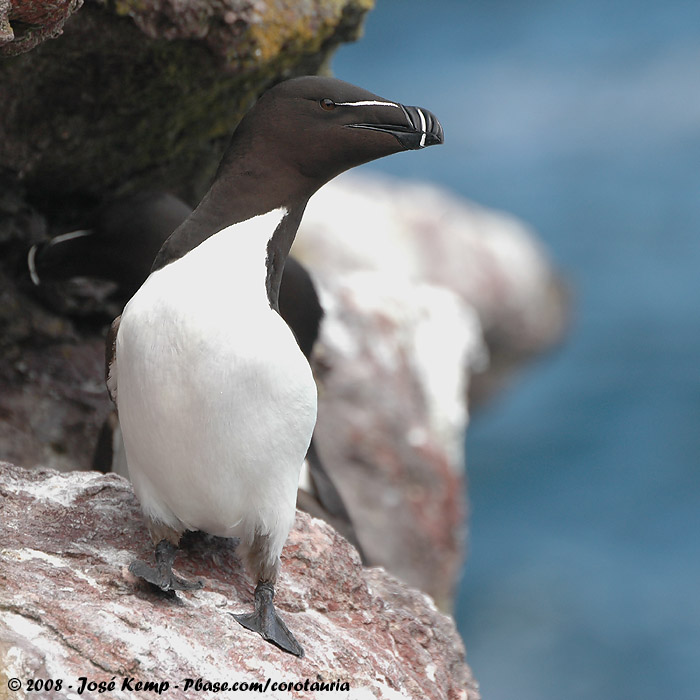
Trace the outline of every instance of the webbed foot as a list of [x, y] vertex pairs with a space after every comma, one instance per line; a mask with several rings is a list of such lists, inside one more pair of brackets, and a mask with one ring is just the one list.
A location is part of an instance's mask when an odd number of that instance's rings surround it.
[[155, 550], [155, 568], [142, 560], [134, 560], [129, 567], [130, 572], [164, 591], [187, 590], [197, 590], [203, 588], [202, 580], [191, 581], [176, 575], [171, 569], [178, 549], [170, 542], [164, 539], [159, 542]]
[[231, 614], [241, 625], [250, 630], [259, 633], [263, 638], [289, 653], [301, 657], [305, 655], [303, 649], [277, 613], [273, 605], [274, 589], [272, 584], [264, 582], [259, 582], [255, 590], [255, 612], [248, 614]]

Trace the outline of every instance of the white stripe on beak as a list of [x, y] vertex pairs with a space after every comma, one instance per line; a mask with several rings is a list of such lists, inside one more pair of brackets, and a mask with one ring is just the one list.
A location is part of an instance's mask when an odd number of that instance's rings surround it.
[[421, 109], [417, 108], [418, 113], [420, 117], [421, 125], [421, 130], [422, 134], [420, 142], [420, 147], [424, 147], [427, 135], [426, 130], [426, 120], [424, 115]]

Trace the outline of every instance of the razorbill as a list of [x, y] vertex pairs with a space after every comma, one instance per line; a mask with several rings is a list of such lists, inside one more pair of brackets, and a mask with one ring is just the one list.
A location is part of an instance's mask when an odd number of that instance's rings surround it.
[[[116, 314], [148, 277], [154, 258], [169, 235], [185, 220], [193, 209], [172, 193], [146, 190], [110, 199], [88, 216], [84, 227], [64, 232], [30, 248], [26, 257], [28, 274], [35, 287], [45, 292], [43, 298], [55, 307], [64, 288], [46, 284], [78, 277], [87, 277], [107, 280], [117, 287], [111, 296], [118, 304]], [[313, 281], [304, 266], [290, 256], [285, 265], [279, 292], [279, 312], [292, 330], [303, 353], [309, 359], [318, 336], [323, 310]], [[296, 506], [329, 522], [357, 548], [364, 562], [365, 557], [346, 506], [331, 477], [317, 453], [312, 440], [307, 457], [307, 479], [302, 478]], [[110, 414], [101, 427], [93, 457], [92, 468], [104, 472], [112, 471], [128, 478], [118, 421]]]
[[[26, 257], [26, 271], [35, 288], [41, 289], [46, 281], [55, 282], [77, 277], [87, 277], [107, 280], [117, 286], [113, 296], [124, 304], [138, 289], [150, 273], [154, 258], [167, 238], [192, 212], [192, 208], [171, 193], [156, 191], [142, 191], [108, 200], [88, 217], [87, 225], [75, 230], [65, 231], [29, 248]], [[280, 291], [280, 313], [293, 330], [302, 350], [308, 358], [318, 334], [318, 329], [323, 313], [313, 282], [302, 264], [290, 257], [284, 270]]]
[[163, 243], [191, 212], [191, 207], [170, 193], [154, 191], [142, 191], [137, 193], [109, 200], [88, 216], [83, 227], [61, 233], [44, 242], [32, 245], [27, 254], [27, 270], [34, 287], [40, 289], [48, 282], [62, 281], [75, 277], [87, 277], [108, 280], [116, 285], [115, 297], [125, 302], [135, 293], [149, 274], [154, 259]]
[[290, 653], [301, 656], [303, 649], [274, 609], [273, 599], [283, 546], [293, 522], [299, 472], [308, 449], [316, 417], [316, 388], [308, 363], [287, 324], [280, 318], [278, 297], [282, 271], [309, 197], [324, 184], [342, 171], [383, 156], [444, 142], [442, 127], [430, 111], [393, 102], [334, 78], [304, 77], [283, 82], [264, 93], [237, 126], [209, 191], [186, 221], [169, 237], [157, 255], [151, 274], [112, 325], [107, 341], [107, 387], [118, 408], [129, 472], [155, 546], [155, 567], [137, 560], [129, 570], [165, 590], [199, 589], [201, 582], [183, 580], [171, 570], [182, 533], [198, 529], [222, 537], [239, 537], [241, 551], [251, 577], [256, 581], [254, 613], [233, 616], [244, 626]]

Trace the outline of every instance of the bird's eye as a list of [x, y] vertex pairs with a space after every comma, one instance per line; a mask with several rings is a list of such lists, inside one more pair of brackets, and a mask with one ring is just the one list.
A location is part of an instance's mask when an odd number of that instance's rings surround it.
[[331, 111], [335, 109], [336, 105], [334, 101], [328, 98], [323, 98], [325, 99], [320, 100], [320, 105], [323, 109], [327, 111]]

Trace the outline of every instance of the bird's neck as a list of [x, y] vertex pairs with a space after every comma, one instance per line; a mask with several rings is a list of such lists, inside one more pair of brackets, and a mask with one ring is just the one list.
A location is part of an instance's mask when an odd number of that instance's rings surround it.
[[289, 209], [272, 236], [267, 246], [266, 270], [266, 290], [270, 307], [279, 312], [279, 292], [285, 264], [302, 218], [306, 202], [306, 201]]
[[[260, 173], [249, 172], [236, 175], [220, 175], [195, 210], [171, 235], [162, 246], [152, 267], [153, 272], [182, 257], [212, 236], [220, 232], [224, 235], [236, 236], [236, 227], [229, 234], [224, 229], [280, 208], [286, 212], [269, 239], [267, 250], [265, 286], [270, 306], [279, 311], [278, 298], [283, 270], [310, 195], [299, 191], [293, 197], [288, 194], [290, 188], [283, 189], [279, 185], [279, 179], [260, 177]], [[264, 190], [260, 186], [261, 181], [266, 183]]]
[[[181, 257], [212, 235], [234, 224], [279, 208], [285, 208], [289, 213], [289, 222], [296, 221], [294, 235], [305, 206], [313, 191], [307, 183], [280, 170], [258, 163], [246, 165], [244, 161], [234, 170], [221, 168], [212, 186], [195, 210], [190, 215], [173, 233], [164, 244], [155, 259], [152, 272]], [[289, 248], [285, 242], [281, 248], [286, 248], [285, 259]], [[287, 230], [282, 238], [289, 238]], [[288, 246], [293, 242], [293, 233]]]

